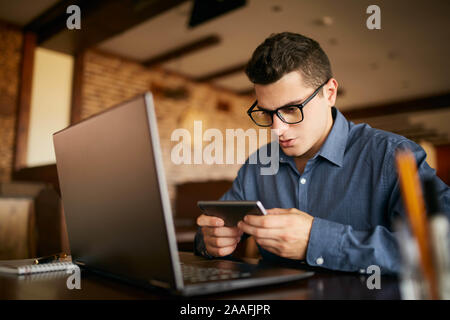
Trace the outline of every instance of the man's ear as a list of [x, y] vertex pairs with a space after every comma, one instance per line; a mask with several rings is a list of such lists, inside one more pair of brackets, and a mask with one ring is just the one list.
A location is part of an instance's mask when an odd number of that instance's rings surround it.
[[337, 95], [338, 83], [336, 79], [333, 78], [332, 77], [324, 87], [325, 93], [324, 93], [330, 107], [335, 105]]

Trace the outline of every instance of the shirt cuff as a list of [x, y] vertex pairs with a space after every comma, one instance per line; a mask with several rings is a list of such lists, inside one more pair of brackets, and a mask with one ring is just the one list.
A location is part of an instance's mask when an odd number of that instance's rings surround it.
[[315, 217], [311, 228], [309, 241], [306, 254], [306, 261], [308, 265], [334, 269], [342, 264], [342, 247], [343, 235], [345, 231], [345, 226], [341, 224]]
[[214, 257], [210, 255], [207, 251], [204, 241], [202, 232], [200, 227], [199, 227], [195, 236], [194, 243], [194, 254], [197, 255], [202, 256], [209, 259], [215, 258]]

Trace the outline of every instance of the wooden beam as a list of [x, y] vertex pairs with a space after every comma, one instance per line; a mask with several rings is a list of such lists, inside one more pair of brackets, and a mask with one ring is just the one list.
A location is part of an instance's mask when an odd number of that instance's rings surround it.
[[254, 88], [248, 88], [250, 89], [246, 89], [238, 91], [236, 92], [240, 95], [243, 95], [247, 96], [252, 95], [254, 96]]
[[83, 77], [84, 67], [85, 51], [78, 53], [75, 56], [73, 75], [72, 92], [71, 103], [70, 124], [74, 124], [81, 121], [82, 111], [82, 99]]
[[185, 55], [219, 44], [221, 40], [218, 35], [210, 35], [200, 39], [166, 52], [148, 60], [142, 63], [144, 66], [149, 67], [166, 62], [173, 59], [179, 58], [184, 55]]
[[[25, 27], [25, 30], [31, 31], [37, 34], [37, 42], [39, 46], [53, 50], [73, 55], [85, 49], [93, 47], [105, 40], [123, 32], [141, 23], [186, 1], [187, 0], [162, 0], [146, 1], [124, 0], [62, 0], [38, 17]], [[67, 7], [71, 5], [76, 5], [80, 7], [81, 15], [81, 29], [77, 30], [69, 30], [66, 25], [67, 20], [70, 15], [66, 13]]]
[[16, 131], [14, 149], [13, 171], [16, 171], [22, 168], [26, 167], [27, 156], [28, 138], [31, 104], [32, 82], [33, 74], [34, 58], [36, 43], [36, 34], [27, 31], [24, 35], [22, 54], [22, 59], [19, 83], [20, 83], [16, 122]]
[[96, 0], [89, 1], [85, 0], [63, 0], [58, 2], [37, 17], [25, 26], [23, 30], [36, 33], [37, 35], [37, 45], [44, 46], [41, 44], [50, 39], [62, 31], [67, 30], [66, 22], [69, 16], [66, 12], [68, 6], [72, 5], [76, 5], [80, 7], [81, 15], [81, 24], [83, 28], [84, 21], [94, 10], [98, 10], [102, 1]]
[[195, 81], [202, 82], [206, 82], [211, 81], [215, 79], [233, 74], [238, 73], [244, 72], [247, 64], [247, 61], [246, 63], [242, 63], [228, 67], [218, 71], [196, 78]]
[[13, 180], [18, 181], [22, 181], [45, 182], [53, 185], [56, 191], [60, 194], [59, 185], [59, 181], [58, 177], [56, 164], [51, 164], [47, 165], [33, 167], [29, 167], [14, 171], [12, 176]]
[[403, 101], [390, 103], [382, 104], [361, 108], [354, 108], [342, 112], [347, 119], [356, 119], [383, 116], [395, 114], [408, 113], [420, 111], [426, 111], [445, 108], [450, 108], [450, 93], [445, 93], [443, 94], [430, 96], [421, 98], [411, 99]]
[[226, 0], [228, 1], [220, 0], [194, 0], [193, 3], [190, 20], [189, 21], [189, 27], [195, 27], [206, 22], [216, 18], [231, 11], [235, 10], [242, 7], [246, 5], [246, 0]]
[[[161, 66], [155, 66], [156, 70], [163, 73], [167, 75], [170, 75], [178, 77], [188, 82], [193, 83], [194, 81], [191, 76], [175, 71], [162, 68]], [[236, 95], [240, 94], [236, 92], [236, 90], [229, 89], [213, 83], [204, 83], [202, 84], [208, 87], [212, 90], [223, 92], [235, 95]], [[102, 51], [96, 49], [95, 51], [100, 53], [103, 54]], [[125, 61], [129, 61], [132, 62], [134, 61], [125, 59]], [[135, 61], [134, 62], [138, 64], [140, 63], [136, 61]], [[108, 53], [105, 54], [108, 55]], [[110, 55], [113, 56], [115, 55]]]

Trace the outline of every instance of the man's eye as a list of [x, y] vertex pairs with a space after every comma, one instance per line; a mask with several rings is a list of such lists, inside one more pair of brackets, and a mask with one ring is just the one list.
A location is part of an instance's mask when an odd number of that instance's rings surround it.
[[292, 113], [296, 113], [298, 110], [298, 108], [294, 106], [288, 106], [290, 107], [286, 107], [282, 109], [282, 112], [287, 114]]

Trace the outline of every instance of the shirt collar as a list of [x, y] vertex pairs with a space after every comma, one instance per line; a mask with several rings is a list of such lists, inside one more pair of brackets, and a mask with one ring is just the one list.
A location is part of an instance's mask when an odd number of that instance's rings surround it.
[[[342, 166], [345, 151], [348, 137], [349, 130], [348, 121], [337, 108], [333, 107], [331, 111], [334, 121], [332, 128], [325, 142], [321, 148], [318, 152], [313, 158], [314, 159], [319, 155], [324, 158], [340, 167]], [[293, 158], [285, 155], [280, 145], [280, 162], [285, 163], [293, 162]]]
[[318, 153], [318, 155], [341, 167], [343, 163], [344, 154], [346, 148], [349, 130], [348, 121], [337, 108], [333, 107], [332, 112], [334, 120], [333, 126], [325, 142], [322, 146]]

